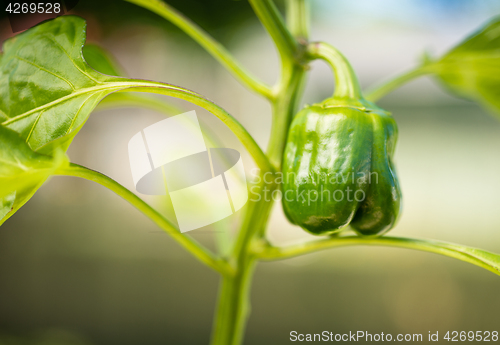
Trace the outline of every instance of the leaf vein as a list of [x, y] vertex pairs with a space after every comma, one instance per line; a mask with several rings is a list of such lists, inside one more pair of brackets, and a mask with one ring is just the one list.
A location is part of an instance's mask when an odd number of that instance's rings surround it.
[[[23, 170], [26, 171], [30, 169], [24, 165], [19, 161], [17, 157], [15, 157], [15, 162], [10, 160], [6, 160], [2, 158], [0, 158], [0, 162], [13, 166], [19, 167]], [[2, 176], [1, 174], [0, 176]]]
[[74, 92], [75, 90], [75, 88], [73, 84], [68, 80], [61, 76], [56, 73], [52, 72], [41, 66], [35, 63], [28, 60], [17, 55], [15, 55], [16, 58], [24, 62], [32, 65], [60, 79], [64, 81], [71, 87]]
[[40, 112], [35, 120], [25, 141], [29, 146], [29, 140], [31, 137], [38, 122], [42, 115], [45, 111], [45, 109], [41, 111]]
[[7, 125], [15, 122], [36, 112], [50, 107], [55, 106], [66, 101], [84, 94], [90, 92], [94, 93], [105, 90], [109, 90], [110, 93], [123, 88], [129, 87], [131, 85], [123, 85], [119, 83], [114, 84], [116, 85], [111, 85], [107, 84], [102, 86], [96, 86], [88, 88], [84, 88], [70, 94], [62, 97], [38, 107], [37, 107], [26, 112], [12, 117], [8, 120], [3, 122], [2, 125]]
[[42, 35], [45, 37], [52, 41], [52, 42], [60, 48], [72, 63], [79, 72], [91, 80], [98, 84], [102, 84], [103, 83], [99, 81], [94, 78], [80, 68], [76, 62], [68, 53], [63, 46], [52, 37], [48, 35]]
[[89, 99], [95, 95], [93, 94], [92, 94], [83, 101], [78, 110], [73, 117], [70, 125], [67, 130], [65, 134], [66, 136], [71, 131], [78, 116], [84, 106]]

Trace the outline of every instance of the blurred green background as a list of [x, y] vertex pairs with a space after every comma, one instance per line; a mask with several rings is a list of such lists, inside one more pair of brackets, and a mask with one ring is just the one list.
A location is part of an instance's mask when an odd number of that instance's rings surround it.
[[[219, 278], [195, 260], [123, 200], [96, 184], [70, 177], [54, 177], [20, 211], [0, 228], [0, 344], [10, 344], [208, 344]], [[338, 333], [361, 330], [373, 333], [419, 333], [455, 331], [500, 331], [500, 278], [481, 268], [436, 255], [399, 249], [354, 247], [322, 252], [282, 262], [258, 264], [252, 292], [252, 311], [244, 344], [289, 344], [289, 332], [312, 333], [326, 330]], [[379, 105], [393, 112], [401, 130], [396, 159], [404, 196], [404, 213], [392, 235], [432, 238], [469, 245], [500, 253], [500, 123], [474, 104], [445, 94], [433, 81], [424, 78], [406, 86], [383, 99]], [[365, 0], [345, 1], [313, 0], [312, 38], [332, 42], [350, 59], [365, 88], [414, 66], [424, 50], [436, 55], [442, 53], [500, 11], [500, 2], [491, 0]], [[125, 2], [82, 0], [73, 12], [88, 20], [89, 39], [109, 49], [132, 77], [159, 80], [193, 89], [220, 104], [244, 124], [262, 146], [267, 144], [270, 127], [270, 109], [266, 102], [243, 88], [203, 50], [162, 19]], [[278, 75], [278, 63], [273, 46], [245, 0], [179, 1], [169, 2], [188, 15], [225, 44], [243, 64], [271, 84]], [[163, 118], [159, 113], [136, 109], [96, 111], [68, 150], [72, 160], [105, 173], [133, 190], [127, 154], [128, 139], [139, 130]], [[330, 94], [334, 84], [327, 65], [314, 62], [303, 102], [317, 102]], [[269, 237], [276, 244], [294, 243], [311, 237], [287, 223], [278, 204], [272, 215]], [[188, 234], [216, 251], [215, 237], [234, 230], [240, 214], [214, 226], [193, 231]], [[187, 110], [196, 109], [206, 125], [222, 137], [228, 147], [244, 150], [220, 122], [198, 108], [179, 102]], [[5, 17], [0, 23], [2, 40], [12, 35]], [[249, 172], [253, 165], [247, 154], [244, 164]]]

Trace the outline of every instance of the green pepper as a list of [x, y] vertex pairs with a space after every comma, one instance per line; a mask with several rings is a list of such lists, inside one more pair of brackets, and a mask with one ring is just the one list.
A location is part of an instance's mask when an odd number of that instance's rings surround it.
[[284, 178], [282, 202], [286, 216], [293, 223], [316, 235], [332, 234], [340, 231], [348, 225], [360, 235], [380, 235], [393, 227], [400, 211], [401, 194], [392, 159], [397, 139], [397, 125], [389, 113], [364, 100], [347, 102], [333, 98], [305, 108], [298, 113], [291, 124], [283, 159], [283, 174]]

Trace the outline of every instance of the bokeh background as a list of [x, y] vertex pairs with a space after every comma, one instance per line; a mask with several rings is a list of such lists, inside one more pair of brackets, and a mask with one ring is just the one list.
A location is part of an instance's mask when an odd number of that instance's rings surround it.
[[[121, 344], [208, 344], [216, 300], [218, 276], [197, 262], [151, 222], [110, 191], [90, 182], [68, 177], [53, 177], [20, 211], [0, 228], [0, 344]], [[392, 248], [351, 247], [322, 252], [281, 262], [258, 264], [252, 292], [252, 311], [244, 344], [289, 344], [289, 332], [312, 333], [326, 330], [338, 333], [361, 330], [373, 333], [419, 333], [455, 331], [500, 331], [500, 277], [468, 264], [432, 254]], [[404, 212], [392, 235], [432, 238], [500, 252], [500, 122], [473, 103], [445, 94], [430, 78], [422, 78], [385, 97], [379, 104], [392, 112], [401, 129], [396, 161], [404, 195]], [[351, 60], [364, 88], [416, 66], [424, 51], [437, 57], [500, 12], [498, 0], [312, 0], [312, 39], [332, 42]], [[133, 5], [119, 1], [82, 0], [72, 12], [87, 19], [89, 39], [111, 51], [130, 76], [182, 85], [205, 95], [232, 113], [264, 147], [267, 143], [270, 129], [270, 109], [267, 103], [241, 86], [203, 50], [166, 21]], [[246, 1], [216, 0], [177, 0], [168, 2], [189, 16], [226, 45], [243, 64], [268, 83], [275, 82], [279, 72], [276, 51]], [[133, 189], [127, 154], [128, 139], [139, 130], [163, 118], [161, 114], [139, 109], [96, 110], [68, 150], [71, 160], [104, 173]], [[303, 103], [313, 103], [330, 95], [334, 86], [329, 68], [321, 62], [313, 63]], [[233, 233], [240, 214], [208, 227], [188, 233], [215, 251]], [[272, 215], [269, 238], [278, 245], [310, 239], [302, 230], [287, 223], [278, 204]], [[244, 151], [240, 144], [216, 118], [194, 106], [171, 100], [188, 111], [196, 108], [205, 128], [213, 130], [229, 147]], [[2, 41], [13, 34], [5, 17], [0, 22]], [[253, 165], [247, 154], [244, 164], [249, 172]], [[150, 198], [161, 209], [162, 203]]]

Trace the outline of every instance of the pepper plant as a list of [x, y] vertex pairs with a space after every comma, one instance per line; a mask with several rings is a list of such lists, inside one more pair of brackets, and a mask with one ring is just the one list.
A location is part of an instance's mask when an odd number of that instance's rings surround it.
[[[274, 86], [266, 85], [243, 68], [227, 50], [199, 27], [161, 0], [125, 0], [151, 11], [176, 25], [205, 49], [244, 85], [269, 101], [272, 107], [272, 131], [267, 151], [261, 148], [234, 116], [198, 93], [168, 83], [126, 78], [103, 48], [85, 44], [86, 20], [76, 16], [63, 16], [40, 24], [6, 41], [0, 59], [0, 216], [2, 223], [24, 205], [42, 184], [52, 175], [65, 175], [78, 177], [96, 182], [122, 197], [157, 225], [202, 263], [220, 274], [220, 287], [211, 344], [236, 345], [242, 342], [250, 305], [249, 296], [253, 274], [259, 261], [281, 260], [322, 250], [354, 245], [399, 247], [436, 253], [474, 264], [500, 275], [500, 256], [480, 249], [433, 240], [380, 236], [394, 226], [401, 207], [401, 196], [392, 158], [397, 138], [397, 127], [390, 114], [376, 106], [374, 102], [411, 79], [430, 74], [451, 92], [478, 102], [495, 114], [500, 114], [500, 18], [495, 19], [442, 57], [435, 59], [427, 58], [416, 68], [374, 89], [363, 96], [354, 72], [346, 58], [329, 43], [311, 41], [309, 37], [309, 17], [307, 0], [286, 0], [286, 20], [271, 0], [249, 0], [256, 15], [273, 40], [279, 54], [281, 69], [279, 80]], [[292, 222], [317, 235], [329, 235], [297, 245], [282, 247], [272, 245], [266, 238], [267, 224], [274, 200], [262, 197], [249, 200], [241, 224], [229, 251], [222, 255], [211, 252], [187, 234], [183, 234], [160, 213], [136, 195], [109, 177], [88, 168], [69, 162], [65, 152], [96, 106], [142, 106], [175, 115], [176, 107], [144, 93], [160, 94], [178, 98], [204, 108], [222, 120], [234, 133], [248, 151], [259, 169], [259, 176], [248, 183], [253, 193], [263, 194], [265, 190], [314, 190], [321, 186], [300, 178], [313, 173], [325, 173], [328, 177], [339, 172], [377, 171], [381, 179], [378, 184], [362, 181], [357, 182], [368, 195], [363, 202], [332, 201], [303, 204], [298, 201], [283, 201], [286, 214]], [[296, 117], [309, 64], [316, 59], [327, 61], [334, 73], [336, 86], [334, 96], [317, 105], [307, 106]], [[295, 179], [280, 185], [275, 182], [265, 184], [264, 174], [277, 174], [283, 171], [296, 171]], [[348, 182], [334, 186], [323, 184], [326, 188], [344, 190], [349, 187]], [[350, 226], [357, 234], [345, 232]]]

